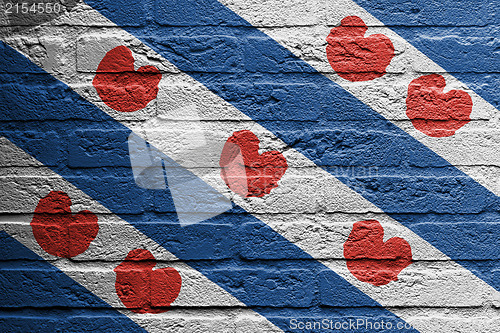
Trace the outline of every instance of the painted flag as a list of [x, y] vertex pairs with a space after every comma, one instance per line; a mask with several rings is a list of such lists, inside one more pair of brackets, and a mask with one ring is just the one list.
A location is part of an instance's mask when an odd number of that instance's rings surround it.
[[[4, 5], [2, 34], [2, 123], [2, 249], [6, 260], [1, 269], [5, 311], [0, 319], [5, 331], [195, 331], [220, 332], [415, 331], [426, 332], [461, 331], [493, 332], [498, 325], [499, 284], [498, 271], [499, 215], [497, 103], [489, 88], [495, 75], [471, 75], [477, 72], [491, 73], [497, 60], [489, 28], [497, 22], [486, 6], [479, 3], [477, 17], [462, 9], [465, 4], [440, 4], [439, 20], [430, 0], [401, 7], [408, 15], [398, 15], [391, 2], [315, 1], [196, 1], [179, 0], [145, 3], [129, 1], [44, 2], [41, 6], [14, 2]], [[434, 36], [441, 26], [458, 26], [455, 36], [463, 33], [461, 20], [469, 19], [479, 40], [487, 45], [473, 52], [487, 55], [473, 65], [463, 53], [461, 60], [473, 69], [460, 71], [445, 55], [452, 42]], [[416, 39], [414, 29], [426, 32]]]

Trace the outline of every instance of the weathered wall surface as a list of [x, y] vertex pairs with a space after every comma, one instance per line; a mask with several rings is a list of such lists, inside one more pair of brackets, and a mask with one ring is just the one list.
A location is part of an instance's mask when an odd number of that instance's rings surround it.
[[500, 117], [498, 111], [498, 4], [494, 1], [354, 1], [343, 0], [279, 1], [235, 0], [211, 1], [39, 1], [30, 1], [3, 1], [0, 17], [1, 60], [0, 117], [0, 327], [2, 332], [280, 332], [379, 331], [462, 332], [497, 332], [500, 322], [500, 203]]

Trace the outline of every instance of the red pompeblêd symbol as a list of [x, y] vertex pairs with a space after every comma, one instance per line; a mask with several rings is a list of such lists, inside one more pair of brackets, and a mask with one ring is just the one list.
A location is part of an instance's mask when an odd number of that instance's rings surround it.
[[41, 248], [51, 255], [68, 258], [76, 256], [86, 251], [92, 241], [96, 238], [99, 229], [97, 216], [88, 210], [81, 211], [75, 214], [71, 214], [71, 200], [66, 193], [59, 191], [51, 191], [49, 194], [40, 200], [35, 210], [31, 225], [34, 236]]
[[115, 110], [123, 112], [133, 112], [145, 108], [149, 102], [153, 100], [157, 97], [158, 89], [158, 84], [163, 76], [155, 66], [144, 66], [135, 71], [134, 66], [134, 60], [131, 50], [124, 46], [118, 46], [107, 53], [98, 66], [97, 73], [93, 80], [93, 84], [103, 102], [107, 105]]
[[384, 233], [383, 228], [379, 222], [375, 220], [355, 222], [353, 228], [347, 240], [344, 244], [344, 256], [347, 261], [347, 266], [350, 272], [359, 280], [377, 286], [385, 285], [392, 281], [398, 281], [397, 275], [412, 262], [412, 255], [411, 248], [408, 242], [402, 238], [396, 237], [391, 238], [385, 242], [383, 241]]
[[229, 188], [236, 193], [243, 197], [262, 197], [278, 186], [278, 182], [287, 170], [288, 165], [284, 156], [279, 151], [269, 151], [262, 154], [258, 153], [260, 141], [255, 134], [247, 130], [243, 130], [234, 133], [227, 141], [222, 152], [219, 164], [221, 168], [221, 176]]
[[156, 265], [156, 260], [150, 251], [142, 249], [136, 249], [129, 252], [125, 260], [114, 269], [116, 276], [115, 288], [118, 296], [124, 305], [133, 312], [140, 313], [159, 313], [166, 312], [171, 304], [178, 296], [181, 290], [182, 280], [180, 275], [176, 269], [170, 267], [152, 270]]
[[362, 19], [356, 16], [348, 16], [341, 20], [341, 25], [332, 29], [326, 40], [328, 44], [326, 48], [327, 57], [332, 68], [336, 71], [338, 75], [345, 79], [353, 82], [358, 81], [368, 81], [382, 76], [386, 73], [386, 69], [394, 56], [394, 47], [390, 39], [382, 34], [376, 34], [365, 37], [364, 36], [368, 28]]
[[464, 91], [460, 90], [452, 90], [446, 93], [443, 92], [446, 83], [444, 78], [440, 75], [434, 74], [419, 77], [411, 82], [408, 88], [408, 95], [406, 101], [407, 109], [406, 113], [415, 128], [425, 134], [432, 137], [446, 137], [454, 135], [456, 131], [469, 122], [473, 104], [470, 95]]

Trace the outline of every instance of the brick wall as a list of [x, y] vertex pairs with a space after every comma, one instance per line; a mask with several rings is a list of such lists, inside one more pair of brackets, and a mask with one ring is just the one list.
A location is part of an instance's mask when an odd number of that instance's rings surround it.
[[[500, 157], [497, 57], [498, 6], [495, 2], [371, 1], [176, 1], [65, 1], [59, 13], [6, 13], [6, 2], [0, 15], [1, 62], [0, 225], [1, 229], [0, 326], [4, 332], [75, 332], [94, 331], [209, 332], [350, 331], [333, 325], [356, 322], [356, 332], [373, 332], [385, 321], [387, 331], [409, 331], [407, 322], [420, 332], [495, 332], [499, 324], [499, 230]], [[424, 112], [415, 118], [438, 122], [429, 127], [419, 125], [409, 111], [409, 86], [421, 77], [438, 74], [447, 82], [443, 92], [462, 91], [456, 95], [432, 95], [430, 103], [439, 115]], [[360, 18], [354, 28], [367, 28], [365, 37], [378, 34], [375, 41], [349, 34], [336, 40], [359, 53], [327, 56], [327, 36], [351, 15]], [[241, 181], [237, 162], [223, 166], [220, 157], [237, 147], [246, 178]], [[131, 142], [148, 142], [152, 161], [143, 160], [144, 151], [133, 152]], [[384, 68], [371, 65], [389, 59]], [[151, 175], [138, 174], [150, 166]], [[348, 66], [354, 57], [357, 71]], [[458, 106], [445, 103], [458, 98]], [[159, 172], [168, 180], [153, 178]], [[138, 68], [150, 66], [146, 75]], [[417, 110], [426, 98], [415, 102]], [[131, 255], [140, 248], [142, 257]]]

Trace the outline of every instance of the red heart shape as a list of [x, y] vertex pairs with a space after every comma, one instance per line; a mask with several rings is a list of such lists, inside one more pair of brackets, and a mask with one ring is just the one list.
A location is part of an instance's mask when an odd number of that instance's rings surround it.
[[134, 69], [134, 59], [131, 50], [124, 46], [118, 46], [107, 53], [98, 66], [97, 73], [93, 80], [93, 84], [103, 102], [107, 105], [115, 110], [123, 112], [133, 112], [145, 108], [148, 103], [157, 97], [158, 89], [158, 84], [163, 76], [155, 66], [146, 66], [140, 67], [136, 72]]
[[415, 128], [427, 135], [433, 137], [446, 137], [454, 135], [457, 130], [469, 122], [473, 104], [470, 96], [466, 92], [459, 90], [452, 90], [446, 93], [442, 93], [446, 84], [445, 79], [440, 75], [432, 74], [419, 77], [411, 82], [408, 88], [408, 95], [406, 101], [407, 109], [406, 113]]
[[243, 197], [262, 197], [278, 186], [278, 182], [286, 171], [288, 167], [285, 157], [279, 151], [269, 151], [262, 154], [258, 153], [260, 141], [255, 134], [247, 130], [243, 130], [234, 133], [227, 141], [222, 152], [219, 164], [221, 168], [221, 176], [229, 188], [236, 193]]
[[142, 249], [136, 249], [129, 252], [125, 260], [114, 269], [116, 276], [115, 288], [118, 296], [124, 305], [133, 312], [138, 313], [160, 313], [168, 311], [167, 307], [177, 298], [180, 292], [182, 281], [181, 277], [177, 270], [171, 267], [153, 270], [156, 265], [156, 260], [150, 251]]
[[382, 76], [386, 73], [386, 69], [394, 56], [394, 47], [390, 39], [382, 34], [375, 34], [365, 38], [364, 36], [368, 28], [362, 19], [356, 16], [348, 16], [341, 20], [341, 25], [332, 29], [326, 40], [328, 44], [326, 48], [327, 57], [332, 68], [343, 78], [353, 82], [358, 81], [368, 81]]
[[391, 238], [383, 243], [384, 230], [380, 223], [375, 220], [355, 222], [353, 228], [347, 240], [344, 244], [344, 256], [347, 261], [347, 266], [349, 270], [358, 280], [378, 286], [385, 285], [392, 281], [398, 281], [397, 275], [412, 262], [412, 257], [411, 248], [408, 242], [402, 238], [396, 237]]
[[80, 254], [86, 251], [92, 241], [96, 238], [99, 229], [97, 216], [88, 210], [81, 211], [75, 214], [71, 214], [71, 200], [66, 193], [59, 191], [51, 191], [49, 194], [40, 200], [35, 210], [33, 218], [30, 224], [35, 238], [40, 246], [48, 253], [55, 256], [70, 258]]

